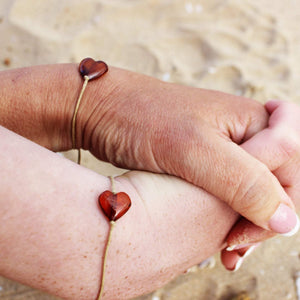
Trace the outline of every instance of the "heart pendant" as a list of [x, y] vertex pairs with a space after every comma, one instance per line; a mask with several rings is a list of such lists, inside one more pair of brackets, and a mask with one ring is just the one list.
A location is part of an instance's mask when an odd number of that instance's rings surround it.
[[105, 73], [108, 71], [108, 67], [106, 63], [102, 61], [95, 61], [94, 59], [90, 58], [86, 58], [82, 60], [79, 66], [79, 71], [82, 76], [88, 76], [89, 80], [92, 80], [100, 77]]
[[102, 193], [99, 197], [99, 204], [103, 212], [110, 221], [115, 221], [117, 220], [125, 214], [129, 209], [131, 205], [131, 201], [129, 196], [126, 193], [122, 192], [115, 194], [110, 191], [107, 190]]

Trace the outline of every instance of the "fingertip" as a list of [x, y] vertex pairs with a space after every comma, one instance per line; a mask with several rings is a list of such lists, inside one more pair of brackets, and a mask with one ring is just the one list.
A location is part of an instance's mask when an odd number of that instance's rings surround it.
[[225, 249], [221, 251], [221, 257], [220, 255], [221, 261], [223, 265], [227, 270], [232, 271], [234, 270], [236, 265], [238, 261], [241, 257], [235, 252], [237, 251], [231, 252], [230, 252]]
[[299, 218], [296, 213], [292, 208], [287, 205], [283, 203], [281, 203], [276, 210], [272, 216], [269, 221], [269, 228], [273, 231], [280, 234], [287, 236], [291, 236], [298, 232], [300, 225]]
[[272, 100], [270, 100], [265, 103], [265, 107], [269, 114], [272, 114], [275, 109], [277, 109], [281, 102], [282, 103], [283, 101], [275, 99]]
[[241, 248], [231, 251], [227, 251], [227, 249], [222, 250], [221, 255], [221, 261], [224, 266], [227, 270], [235, 272], [239, 269], [244, 261], [245, 258], [251, 254], [254, 249], [258, 247], [259, 243], [256, 243], [256, 244], [244, 246], [240, 245]]
[[245, 244], [241, 244], [228, 246], [225, 250], [230, 252], [233, 251], [238, 250], [236, 251], [241, 250], [242, 250], [248, 247], [250, 247], [254, 245], [254, 243], [249, 243]]
[[296, 215], [297, 223], [295, 227], [289, 232], [281, 234], [282, 235], [288, 237], [290, 237], [294, 235], [299, 231], [300, 227], [300, 223], [298, 215]]
[[235, 265], [233, 270], [231, 271], [235, 272], [240, 269], [241, 266], [244, 260], [245, 259], [241, 257], [239, 258], [238, 259]]

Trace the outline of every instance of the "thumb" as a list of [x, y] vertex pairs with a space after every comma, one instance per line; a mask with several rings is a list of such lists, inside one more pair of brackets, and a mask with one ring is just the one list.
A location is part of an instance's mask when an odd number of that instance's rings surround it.
[[[265, 163], [268, 168], [273, 172], [292, 158], [298, 146], [298, 142], [293, 131], [286, 131], [283, 126], [277, 126], [275, 127], [265, 129], [257, 134], [242, 145], [242, 148], [254, 157]], [[277, 216], [281, 215], [282, 222], [286, 218], [285, 224], [275, 223], [271, 223], [271, 226], [274, 232], [291, 235], [297, 231], [299, 226], [299, 220], [296, 214], [290, 208], [294, 208], [294, 204], [290, 200], [282, 203], [278, 206]]]
[[210, 149], [209, 155], [205, 161], [209, 161], [209, 158], [214, 157], [214, 164], [208, 164], [208, 169], [206, 166], [206, 180], [202, 180], [207, 184], [203, 185], [204, 189], [226, 202], [230, 207], [255, 224], [265, 229], [284, 234], [288, 233], [295, 230], [299, 223], [292, 201], [286, 193], [276, 178], [267, 167], [267, 166], [249, 154], [239, 146], [234, 143], [220, 137], [213, 140], [213, 145]]
[[[271, 115], [269, 125], [269, 127], [256, 134], [242, 145], [242, 148], [250, 154], [266, 164], [269, 169], [274, 171], [287, 164], [290, 159], [296, 154], [297, 155], [300, 147], [299, 144], [299, 140], [297, 132], [299, 124], [298, 116], [300, 112], [295, 115], [295, 108], [291, 104], [275, 101], [267, 102], [267, 108]], [[241, 244], [246, 244], [264, 240], [272, 236], [266, 231], [265, 231], [246, 220], [242, 218], [234, 226], [227, 237], [227, 245], [231, 246]], [[297, 225], [294, 230], [290, 231], [288, 237], [297, 231]]]

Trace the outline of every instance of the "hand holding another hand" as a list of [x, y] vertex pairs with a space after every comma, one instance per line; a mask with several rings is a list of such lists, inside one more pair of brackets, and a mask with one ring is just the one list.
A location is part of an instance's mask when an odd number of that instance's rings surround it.
[[[97, 157], [121, 167], [175, 175], [203, 189], [210, 194], [221, 200], [244, 217], [233, 229], [228, 237], [228, 245], [251, 243], [259, 241], [276, 233], [286, 233], [293, 232], [298, 222], [291, 199], [297, 198], [297, 184], [292, 180], [297, 180], [298, 164], [296, 157], [298, 137], [294, 130], [299, 131], [297, 115], [300, 109], [273, 102], [264, 106], [252, 100], [219, 92], [166, 83], [147, 76], [111, 67], [109, 72], [98, 82], [90, 83], [85, 95], [85, 100], [78, 114], [77, 146], [89, 150]], [[71, 146], [70, 127], [74, 104], [81, 81], [77, 74], [77, 65], [70, 64], [32, 67], [29, 73], [26, 68], [2, 73], [2, 83], [11, 93], [2, 93], [1, 119], [2, 125], [54, 151], [68, 150]], [[30, 93], [26, 92], [31, 86], [35, 86], [38, 79], [40, 93]], [[243, 229], [245, 239], [241, 241], [241, 229]], [[44, 89], [52, 90], [45, 97]], [[284, 209], [283, 213], [276, 211], [279, 207]], [[48, 80], [41, 80], [46, 73]], [[22, 111], [25, 102], [26, 113]], [[52, 82], [50, 89], [47, 82]], [[268, 128], [269, 113], [271, 116]], [[170, 211], [174, 209], [170, 203]], [[289, 128], [295, 128], [290, 133]]]
[[[275, 175], [287, 194], [291, 198], [298, 209], [300, 208], [300, 135], [300, 109], [296, 104], [279, 101], [269, 101], [265, 106], [270, 115], [269, 123], [268, 127], [255, 135], [245, 142], [242, 146], [246, 151], [268, 166], [269, 170]], [[222, 250], [222, 261], [226, 268], [230, 269], [234, 269], [238, 261], [242, 261], [246, 251], [255, 247], [257, 243], [274, 236], [274, 233], [264, 230], [243, 218], [236, 223], [227, 238], [227, 242], [232, 251]], [[286, 220], [286, 224], [295, 222], [294, 217], [283, 211], [282, 218]], [[300, 227], [298, 223], [296, 230]]]
[[[118, 73], [118, 85], [112, 84], [111, 92], [95, 107], [85, 126], [85, 138], [82, 145], [97, 157], [122, 167], [176, 175], [194, 184], [227, 203], [231, 208], [261, 228], [278, 233], [288, 233], [298, 225], [293, 202], [264, 162], [255, 158], [245, 142], [263, 130], [267, 126], [268, 115], [263, 106], [255, 101], [222, 93], [167, 83], [146, 76], [112, 68], [111, 72], [107, 74], [109, 82], [114, 82], [114, 73]], [[283, 209], [285, 214], [289, 214], [289, 221], [277, 208]]]

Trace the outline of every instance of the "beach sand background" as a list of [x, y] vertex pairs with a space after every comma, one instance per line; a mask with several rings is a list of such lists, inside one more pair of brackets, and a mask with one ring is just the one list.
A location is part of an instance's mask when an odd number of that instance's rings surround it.
[[[262, 102], [276, 98], [291, 100], [300, 103], [300, 0], [283, 1], [279, 0], [187, 0], [122, 0], [0, 0], [0, 70], [40, 64], [70, 62], [78, 62], [83, 58], [89, 56], [106, 61], [110, 64], [154, 76], [162, 80], [218, 90], [254, 98]], [[264, 243], [247, 259], [239, 271], [232, 273], [226, 271], [220, 264], [218, 255], [211, 259], [206, 266], [195, 267], [187, 274], [180, 276], [158, 291], [136, 299], [143, 300], [203, 300], [218, 299], [222, 300], [239, 299], [298, 299], [296, 283], [300, 266], [300, 233], [291, 238], [278, 237]], [[52, 300], [56, 298], [0, 277], [0, 300]], [[86, 152], [83, 159], [83, 165], [107, 175], [123, 172], [103, 163], [98, 162]], [[75, 160], [74, 152], [69, 152], [66, 156]]]

